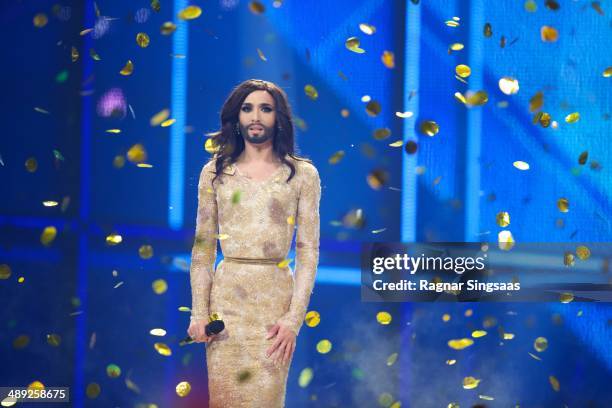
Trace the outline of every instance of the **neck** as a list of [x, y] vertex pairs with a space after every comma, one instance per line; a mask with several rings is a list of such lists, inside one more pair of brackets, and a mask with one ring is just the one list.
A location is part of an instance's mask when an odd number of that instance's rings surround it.
[[279, 160], [274, 151], [271, 143], [267, 143], [263, 146], [259, 146], [248, 143], [245, 143], [245, 148], [243, 152], [239, 155], [238, 160], [244, 163], [259, 162], [263, 162], [274, 163], [279, 161]]

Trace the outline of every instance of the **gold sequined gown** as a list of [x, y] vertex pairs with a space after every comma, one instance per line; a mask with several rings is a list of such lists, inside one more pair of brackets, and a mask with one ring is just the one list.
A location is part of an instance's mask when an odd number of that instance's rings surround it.
[[[265, 180], [252, 180], [241, 174], [235, 165], [228, 165], [212, 185], [215, 174], [215, 158], [203, 167], [199, 180], [197, 222], [190, 274], [192, 293], [192, 318], [206, 318], [216, 312], [225, 324], [225, 330], [216, 339], [206, 346], [210, 407], [284, 407], [287, 378], [291, 359], [287, 365], [276, 365], [264, 354], [275, 339], [266, 340], [268, 329], [278, 322], [299, 335], [313, 288], [319, 255], [319, 203], [321, 191], [319, 174], [311, 162], [285, 157], [295, 165], [295, 175], [287, 184], [290, 168], [284, 163]], [[287, 257], [297, 227], [295, 259], [288, 267], [278, 267], [278, 263]], [[219, 239], [224, 258], [213, 272], [217, 249], [217, 239]]]

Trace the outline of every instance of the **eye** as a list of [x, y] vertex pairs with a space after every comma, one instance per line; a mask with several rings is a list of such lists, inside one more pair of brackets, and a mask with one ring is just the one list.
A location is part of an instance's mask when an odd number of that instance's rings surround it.
[[272, 108], [268, 107], [263, 107], [262, 110], [267, 113], [272, 112]]
[[243, 106], [241, 110], [244, 112], [248, 112], [250, 111], [250, 107], [245, 105], [246, 106]]

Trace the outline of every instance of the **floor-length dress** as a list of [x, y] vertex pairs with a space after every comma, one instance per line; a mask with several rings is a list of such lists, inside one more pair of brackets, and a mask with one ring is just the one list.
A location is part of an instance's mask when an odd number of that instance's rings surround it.
[[[319, 174], [311, 162], [285, 156], [295, 167], [295, 176], [287, 183], [291, 168], [283, 163], [265, 180], [255, 180], [242, 175], [235, 164], [228, 165], [212, 185], [215, 174], [215, 158], [208, 162], [203, 168], [199, 179], [196, 236], [192, 252], [191, 277], [193, 319], [206, 319], [215, 312], [224, 321], [226, 329], [216, 339], [206, 346], [210, 407], [281, 407], [285, 405], [286, 384], [290, 363], [277, 365], [264, 354], [275, 339], [266, 340], [268, 329], [276, 323], [286, 326], [297, 335], [302, 325], [313, 288], [319, 255], [319, 238], [320, 232], [319, 203], [321, 191]], [[296, 228], [296, 259], [284, 268]], [[218, 239], [224, 256], [213, 273], [217, 250]]]

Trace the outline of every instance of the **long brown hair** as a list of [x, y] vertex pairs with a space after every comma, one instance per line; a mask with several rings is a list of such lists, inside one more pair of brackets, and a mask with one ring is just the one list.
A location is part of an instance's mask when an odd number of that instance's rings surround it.
[[212, 182], [221, 174], [223, 168], [236, 162], [237, 158], [245, 150], [245, 143], [241, 135], [236, 133], [234, 129], [239, 120], [239, 114], [243, 103], [247, 96], [254, 91], [261, 90], [268, 92], [274, 100], [276, 113], [275, 134], [273, 140], [273, 150], [279, 159], [290, 167], [291, 171], [287, 183], [295, 175], [295, 166], [285, 158], [286, 154], [297, 160], [311, 161], [296, 155], [293, 118], [286, 93], [278, 86], [271, 82], [255, 79], [249, 79], [236, 86], [224, 103], [221, 112], [221, 129], [208, 135], [213, 138], [213, 143], [217, 151], [212, 159], [216, 158], [215, 168], [216, 174]]

